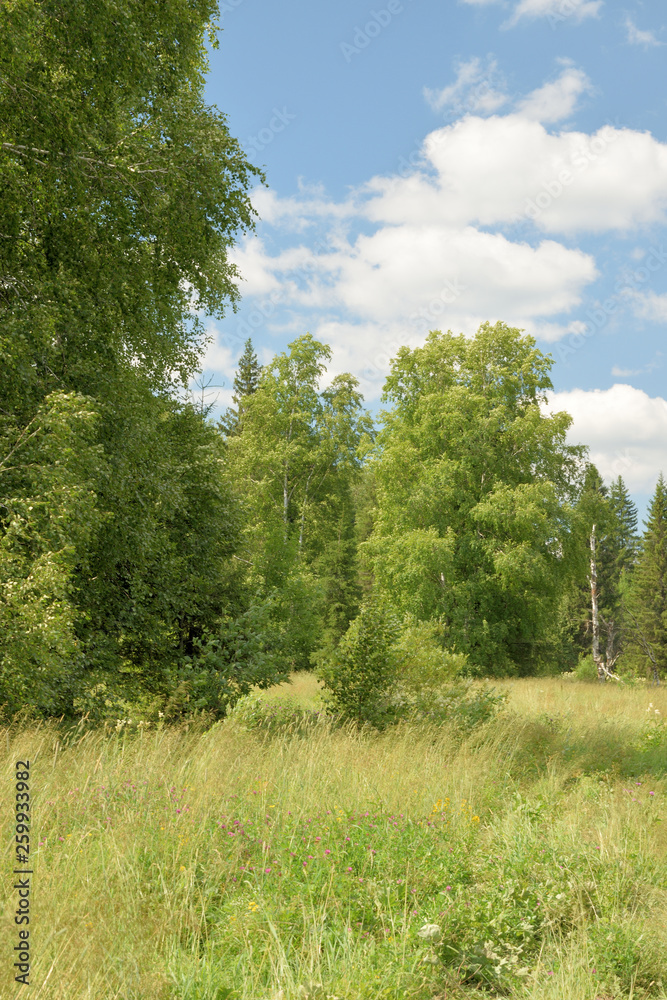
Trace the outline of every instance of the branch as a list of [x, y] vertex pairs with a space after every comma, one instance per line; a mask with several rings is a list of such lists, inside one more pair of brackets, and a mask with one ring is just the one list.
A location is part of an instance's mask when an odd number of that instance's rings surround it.
[[10, 471], [8, 468], [4, 469], [2, 468], [11, 457], [17, 450], [20, 447], [39, 433], [40, 428], [39, 426], [26, 437], [25, 438], [26, 433], [31, 426], [39, 418], [36, 414], [21, 432], [14, 446], [10, 451], [0, 462], [0, 473]]
[[[152, 168], [142, 169], [150, 161], [144, 161], [135, 165], [118, 163], [97, 159], [81, 153], [73, 153], [69, 154], [58, 151], [55, 155], [64, 158], [69, 156], [93, 166], [100, 166], [112, 169], [124, 169], [137, 174], [167, 174], [168, 170], [164, 168]], [[48, 156], [54, 155], [53, 151], [14, 143], [3, 142], [0, 147], [27, 158], [29, 154], [36, 154]], [[34, 159], [40, 165], [45, 167], [48, 165], [45, 161]]]

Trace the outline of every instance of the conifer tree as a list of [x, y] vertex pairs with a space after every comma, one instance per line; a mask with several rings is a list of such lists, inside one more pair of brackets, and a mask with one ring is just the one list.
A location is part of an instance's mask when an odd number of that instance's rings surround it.
[[637, 509], [630, 496], [622, 477], [619, 475], [617, 479], [612, 482], [609, 492], [609, 501], [617, 523], [613, 533], [618, 575], [620, 580], [621, 575], [630, 571], [636, 563], [639, 547], [639, 538], [637, 532]]
[[633, 645], [656, 682], [667, 673], [667, 484], [661, 472], [649, 509], [645, 532], [641, 541], [639, 555], [628, 598], [628, 611], [632, 627]]
[[242, 429], [245, 401], [257, 390], [262, 369], [252, 344], [252, 340], [248, 338], [245, 343], [244, 351], [239, 360], [238, 366], [233, 385], [234, 392], [232, 397], [235, 407], [229, 407], [220, 420], [219, 427], [225, 436], [234, 436], [240, 434]]

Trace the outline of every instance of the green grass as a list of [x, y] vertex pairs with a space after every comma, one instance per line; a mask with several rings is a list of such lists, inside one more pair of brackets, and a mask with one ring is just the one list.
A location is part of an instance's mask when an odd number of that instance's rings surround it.
[[[3, 732], [2, 816], [4, 845], [2, 940], [8, 957], [16, 936], [11, 869], [13, 761], [26, 755], [32, 762], [33, 833], [32, 992], [38, 998], [135, 998], [139, 1000], [254, 1000], [483, 997], [493, 994], [544, 1000], [667, 997], [667, 745], [661, 720], [667, 713], [664, 693], [541, 679], [507, 683], [508, 705], [496, 719], [466, 737], [454, 728], [401, 726], [381, 734], [334, 728], [321, 720], [293, 726], [286, 709], [280, 726], [245, 728], [233, 717], [204, 734], [191, 728], [138, 731], [133, 727], [79, 734], [65, 746], [56, 726], [44, 725]], [[301, 675], [289, 686], [262, 694], [268, 710], [292, 697], [303, 711], [320, 707], [315, 679]], [[7, 958], [0, 968], [0, 996], [19, 997]], [[418, 934], [429, 923], [440, 928], [432, 942]], [[645, 712], [651, 701], [663, 716]]]

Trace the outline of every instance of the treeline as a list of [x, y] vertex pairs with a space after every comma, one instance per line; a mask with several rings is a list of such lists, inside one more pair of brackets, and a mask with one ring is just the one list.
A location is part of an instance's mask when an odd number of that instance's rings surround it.
[[[250, 341], [239, 364], [234, 405], [219, 424], [227, 447], [227, 467], [246, 511], [244, 555], [252, 579], [289, 593], [294, 633], [293, 669], [316, 664], [331, 682], [331, 663], [344, 670], [339, 653], [372, 617], [376, 633], [365, 632], [364, 646], [386, 645], [383, 629], [395, 632], [388, 647], [419, 625], [412, 646], [457, 657], [457, 670], [472, 676], [528, 675], [577, 669], [582, 676], [614, 677], [621, 670], [658, 679], [665, 674], [667, 646], [667, 489], [660, 475], [643, 537], [637, 531], [637, 511], [620, 476], [607, 488], [583, 447], [566, 444], [570, 415], [546, 411], [552, 359], [536, 349], [533, 339], [501, 323], [483, 325], [472, 340], [434, 330], [419, 349], [402, 348], [391, 363], [379, 428], [372, 428], [352, 376], [338, 376], [324, 393], [317, 390], [329, 349], [307, 336], [298, 338], [261, 373]], [[415, 656], [403, 650], [403, 664]]]
[[570, 669], [591, 649], [600, 677], [627, 670], [664, 677], [667, 653], [665, 484], [660, 478], [643, 539], [622, 479], [607, 491], [581, 449], [566, 445], [567, 414], [547, 415], [543, 407], [552, 362], [514, 328], [484, 325], [472, 340], [433, 331], [419, 350], [400, 349], [385, 385], [386, 411], [375, 428], [351, 374], [325, 379], [330, 349], [306, 334], [262, 369], [249, 342], [238, 368], [233, 406], [216, 427], [184, 391], [201, 364], [205, 343], [201, 314], [221, 315], [238, 296], [228, 249], [255, 222], [248, 189], [261, 174], [249, 164], [220, 112], [204, 104], [205, 43], [216, 9], [212, 0], [167, 0], [156, 8], [121, 0], [19, 0], [0, 8], [0, 700], [4, 714], [172, 717], [202, 710], [220, 714], [255, 684], [267, 685], [295, 670], [316, 666], [339, 706], [360, 716], [401, 677], [406, 689], [420, 676], [525, 674]]

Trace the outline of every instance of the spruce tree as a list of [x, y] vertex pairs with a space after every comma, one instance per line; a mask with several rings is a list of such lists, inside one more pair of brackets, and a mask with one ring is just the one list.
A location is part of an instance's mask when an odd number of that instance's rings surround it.
[[232, 398], [235, 406], [228, 408], [221, 418], [219, 424], [219, 428], [225, 436], [234, 436], [240, 434], [242, 429], [245, 400], [257, 390], [262, 369], [252, 344], [252, 340], [248, 338], [245, 343], [244, 351], [239, 361], [233, 385], [234, 391]]
[[617, 551], [617, 566], [619, 577], [631, 570], [637, 559], [639, 547], [639, 538], [637, 532], [637, 509], [630, 496], [622, 477], [619, 475], [617, 479], [612, 482], [609, 494], [609, 501], [615, 516], [617, 524], [614, 533], [614, 546]]
[[633, 576], [628, 599], [629, 613], [632, 628], [633, 644], [641, 660], [656, 682], [667, 673], [667, 484], [661, 472], [649, 509], [645, 532], [642, 538], [637, 564]]

